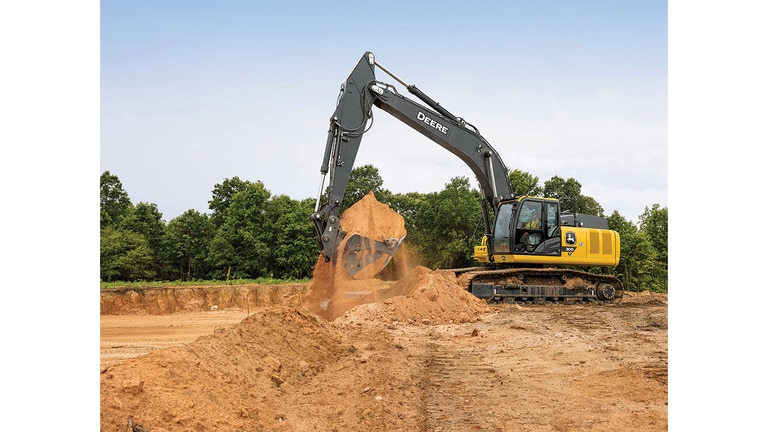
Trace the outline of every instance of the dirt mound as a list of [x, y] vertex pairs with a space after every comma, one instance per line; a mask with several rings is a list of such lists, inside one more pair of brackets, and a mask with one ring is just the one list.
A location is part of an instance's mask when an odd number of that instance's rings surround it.
[[354, 348], [342, 340], [325, 321], [305, 310], [280, 305], [253, 315], [233, 327], [208, 336], [201, 337], [187, 345], [153, 352], [109, 368], [101, 375], [101, 431], [126, 431], [127, 415], [132, 415], [137, 423], [156, 431], [164, 430], [156, 425], [165, 425], [171, 430], [264, 430], [264, 426], [271, 428], [291, 412], [290, 407], [281, 406], [279, 402], [284, 394], [304, 385], [317, 373], [340, 358], [354, 352]]
[[[538, 430], [611, 431], [628, 429], [640, 432], [667, 430], [666, 295], [630, 295], [631, 303], [607, 306], [488, 305], [465, 292], [452, 273], [418, 267], [398, 282], [384, 287], [363, 300], [372, 302], [349, 309], [341, 318], [330, 322], [304, 308], [283, 305], [263, 308], [232, 326], [219, 327], [201, 337], [108, 366], [101, 374], [100, 431], [126, 431], [128, 415], [149, 431], [354, 431], [365, 432], [454, 429], [459, 430]], [[184, 326], [184, 313], [177, 315], [171, 327]], [[488, 400], [504, 400], [509, 402], [489, 408]], [[136, 319], [166, 318], [146, 315]]]
[[[323, 397], [344, 400], [347, 393], [338, 394], [340, 383], [333, 378], [335, 371], [345, 375], [347, 369], [362, 367], [377, 393], [351, 404], [346, 401], [345, 421], [349, 426], [355, 424], [357, 413], [381, 414], [369, 419], [375, 423], [369, 430], [381, 430], [383, 418], [390, 415], [400, 415], [399, 421], [414, 422], [420, 414], [417, 402], [412, 409], [388, 410], [379, 393], [399, 393], [417, 399], [420, 388], [411, 388], [418, 377], [418, 367], [401, 382], [395, 382], [381, 367], [385, 364], [401, 364], [405, 360], [382, 355], [383, 352], [397, 352], [386, 335], [357, 325], [362, 321], [373, 321], [387, 325], [398, 323], [438, 324], [474, 322], [491, 308], [459, 286], [453, 273], [418, 267], [395, 284], [382, 286], [355, 300], [355, 304], [368, 303], [350, 309], [338, 323], [331, 323], [303, 307], [277, 306], [262, 309], [230, 328], [221, 328], [186, 345], [160, 350], [110, 366], [101, 374], [101, 431], [124, 431], [129, 415], [150, 430], [305, 430], [296, 423], [304, 418], [287, 402], [316, 397], [309, 388], [310, 382], [323, 382], [325, 391], [336, 388], [336, 393]], [[340, 329], [351, 326], [357, 331], [367, 332], [365, 346], [355, 347], [355, 332], [349, 340]], [[368, 393], [367, 387], [358, 388], [353, 385], [350, 391]], [[361, 284], [373, 281], [354, 281]]]
[[343, 316], [346, 323], [362, 320], [376, 320], [388, 323], [397, 322], [431, 324], [444, 324], [474, 322], [480, 315], [492, 311], [486, 302], [470, 294], [458, 281], [454, 273], [442, 271], [433, 271], [423, 267], [417, 267], [404, 278], [387, 288], [381, 289], [362, 298], [363, 305], [357, 306]]
[[[367, 302], [371, 294], [391, 284], [375, 278], [392, 259], [387, 253], [373, 260], [369, 251], [363, 251], [349, 255], [344, 251], [348, 241], [356, 234], [366, 239], [373, 239], [381, 241], [385, 239], [403, 239], [406, 234], [404, 218], [385, 204], [378, 202], [373, 193], [369, 193], [342, 213], [340, 220], [340, 229], [347, 234], [338, 244], [339, 257], [335, 262], [326, 262], [323, 256], [319, 256], [314, 269], [313, 278], [304, 306], [310, 310], [329, 320], [336, 319], [354, 306]], [[371, 258], [372, 262], [359, 271], [352, 278], [346, 270], [347, 258], [351, 261], [363, 261], [367, 258]], [[407, 265], [401, 263], [403, 271], [407, 271]]]

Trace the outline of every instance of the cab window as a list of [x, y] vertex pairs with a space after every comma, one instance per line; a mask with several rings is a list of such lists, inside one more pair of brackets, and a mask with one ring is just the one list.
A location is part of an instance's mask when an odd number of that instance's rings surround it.
[[541, 229], [542, 205], [540, 202], [525, 202], [521, 209], [518, 224], [518, 228], [529, 229]]
[[553, 237], [558, 226], [558, 208], [557, 204], [551, 203], [546, 203], [546, 208], [545, 227], [547, 234], [547, 238]]
[[493, 251], [502, 253], [510, 251], [510, 225], [513, 208], [513, 204], [503, 204], [498, 208], [494, 223], [495, 224], [493, 234]]

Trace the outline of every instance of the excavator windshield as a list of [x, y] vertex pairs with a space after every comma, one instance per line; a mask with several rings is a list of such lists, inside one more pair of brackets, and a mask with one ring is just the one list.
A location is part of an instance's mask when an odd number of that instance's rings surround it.
[[496, 214], [493, 232], [493, 252], [498, 253], [508, 253], [511, 251], [510, 246], [510, 239], [512, 235], [512, 225], [514, 210], [518, 202], [504, 202], [499, 205], [497, 209]]

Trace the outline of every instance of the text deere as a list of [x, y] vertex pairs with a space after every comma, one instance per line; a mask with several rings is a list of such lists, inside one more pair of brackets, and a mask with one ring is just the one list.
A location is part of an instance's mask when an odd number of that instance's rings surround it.
[[443, 125], [428, 117], [422, 112], [418, 112], [417, 117], [418, 120], [423, 122], [428, 125], [443, 133], [447, 135], [448, 127]]

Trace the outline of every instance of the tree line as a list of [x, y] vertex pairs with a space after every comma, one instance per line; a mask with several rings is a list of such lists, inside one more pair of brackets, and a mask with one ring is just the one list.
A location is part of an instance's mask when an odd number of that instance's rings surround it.
[[[273, 195], [260, 180], [253, 182], [233, 177], [214, 185], [209, 203], [210, 214], [190, 209], [166, 223], [156, 204], [141, 202], [134, 204], [117, 176], [105, 170], [100, 179], [100, 277], [102, 282], [223, 280], [268, 278], [286, 280], [310, 279], [319, 253], [314, 227], [309, 218], [315, 207], [315, 199], [296, 200], [284, 195]], [[429, 193], [393, 193], [383, 187], [383, 180], [374, 165], [363, 165], [352, 170], [341, 212], [370, 192], [404, 217], [407, 233], [406, 246], [428, 268], [456, 268], [478, 265], [471, 260], [472, 246], [480, 243], [483, 233], [480, 193], [465, 176], [452, 178], [441, 191]], [[565, 179], [555, 176], [540, 186], [538, 177], [519, 170], [510, 170], [507, 175], [514, 194], [560, 198], [563, 210], [606, 217], [609, 227], [621, 235], [621, 261], [616, 268], [595, 267], [588, 271], [619, 276], [627, 290], [667, 292], [667, 208], [654, 204], [641, 215], [637, 224], [615, 211], [609, 216], [594, 198], [581, 194], [581, 184], [573, 178]]]

